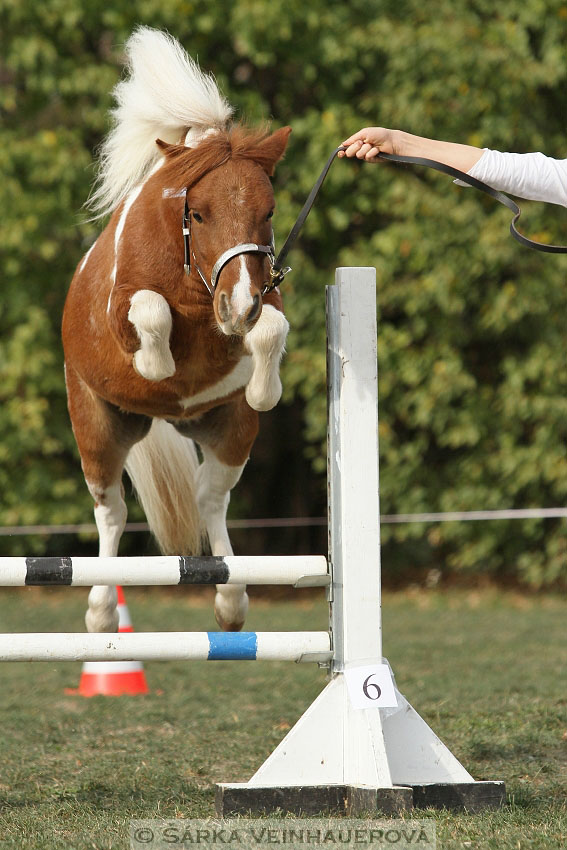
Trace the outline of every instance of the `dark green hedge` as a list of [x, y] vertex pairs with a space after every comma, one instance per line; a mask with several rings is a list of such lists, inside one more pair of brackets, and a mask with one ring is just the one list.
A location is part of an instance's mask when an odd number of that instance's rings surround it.
[[[294, 126], [288, 153], [276, 176], [277, 236], [281, 243], [330, 150], [358, 127], [378, 123], [428, 135], [505, 150], [541, 150], [559, 158], [566, 153], [565, 107], [567, 7], [564, 0], [489, 3], [484, 0], [439, 0], [434, 9], [416, 0], [364, 2], [246, 0], [213, 3], [200, 0], [91, 1], [53, 0], [40, 5], [1, 0], [0, 109], [2, 299], [0, 313], [0, 524], [89, 520], [91, 503], [82, 481], [65, 408], [59, 321], [68, 281], [95, 229], [78, 216], [92, 178], [91, 157], [107, 126], [110, 90], [121, 74], [121, 45], [138, 22], [170, 30], [217, 80], [244, 118]], [[283, 371], [286, 401], [302, 400], [305, 448], [321, 473], [325, 424], [324, 289], [337, 265], [373, 265], [378, 270], [381, 480], [383, 513], [565, 505], [567, 492], [567, 305], [566, 258], [529, 253], [507, 237], [508, 212], [471, 190], [456, 188], [448, 179], [424, 171], [336, 162], [293, 256], [294, 274], [288, 278], [286, 308], [293, 328]], [[384, 566], [391, 573], [432, 565], [450, 572], [514, 577], [536, 586], [567, 580], [566, 520], [385, 527]], [[561, 208], [524, 203], [524, 227], [536, 238], [567, 242], [566, 214]], [[38, 539], [0, 544], [9, 553], [46, 545]], [[283, 493], [278, 512], [290, 513]]]

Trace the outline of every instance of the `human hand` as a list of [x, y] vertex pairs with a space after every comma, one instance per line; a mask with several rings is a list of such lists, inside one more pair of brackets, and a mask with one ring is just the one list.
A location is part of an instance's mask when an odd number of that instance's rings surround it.
[[366, 127], [351, 136], [342, 143], [347, 150], [339, 152], [338, 156], [351, 158], [355, 157], [372, 163], [379, 162], [379, 153], [395, 153], [394, 148], [394, 135], [395, 131], [389, 129], [378, 127]]

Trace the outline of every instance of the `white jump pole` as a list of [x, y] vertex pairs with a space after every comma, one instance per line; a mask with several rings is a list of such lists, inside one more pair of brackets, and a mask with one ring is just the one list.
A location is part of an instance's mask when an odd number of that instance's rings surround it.
[[49, 662], [72, 661], [94, 662], [123, 661], [218, 660], [286, 661], [328, 663], [331, 657], [329, 634], [325, 632], [173, 632], [126, 633], [16, 633], [0, 635], [0, 661], [45, 661]]
[[234, 584], [291, 585], [295, 587], [324, 586], [330, 583], [326, 557], [319, 556], [205, 556], [83, 557], [0, 557], [0, 586], [70, 586], [119, 585], [123, 586]]
[[[465, 805], [471, 810], [501, 805], [504, 789], [502, 783], [477, 783], [396, 689], [382, 658], [378, 446], [376, 286], [375, 268], [340, 268], [336, 270], [336, 286], [327, 288], [328, 377], [328, 448], [330, 599], [330, 627], [333, 652], [330, 682], [270, 756], [247, 783], [217, 785], [217, 813], [224, 815], [280, 809], [305, 813], [336, 809], [352, 814], [371, 809], [390, 813], [410, 809], [416, 801], [424, 805]], [[381, 681], [380, 698], [387, 689], [388, 681], [398, 704], [383, 709], [372, 705]], [[373, 669], [386, 676], [386, 681], [376, 679]]]

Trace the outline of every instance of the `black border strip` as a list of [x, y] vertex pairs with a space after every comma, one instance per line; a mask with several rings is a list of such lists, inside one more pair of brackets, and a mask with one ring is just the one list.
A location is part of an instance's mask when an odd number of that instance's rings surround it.
[[215, 584], [226, 584], [230, 576], [230, 570], [223, 557], [217, 556], [208, 556], [204, 557], [190, 556], [179, 556], [179, 563], [180, 579], [179, 584], [200, 584], [204, 585]]
[[32, 586], [66, 586], [71, 585], [73, 576], [72, 559], [69, 557], [39, 557], [35, 558], [29, 557], [25, 559], [26, 561], [26, 572], [25, 585]]

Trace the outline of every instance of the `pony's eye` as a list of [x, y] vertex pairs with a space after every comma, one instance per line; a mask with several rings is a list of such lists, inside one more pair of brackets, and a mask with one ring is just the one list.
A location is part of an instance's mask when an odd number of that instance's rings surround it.
[[203, 219], [201, 215], [198, 212], [194, 211], [193, 212], [193, 217], [196, 222], [201, 223], [202, 223]]
[[266, 217], [266, 220], [268, 220], [272, 218], [274, 214], [274, 210], [271, 210]]

